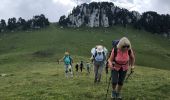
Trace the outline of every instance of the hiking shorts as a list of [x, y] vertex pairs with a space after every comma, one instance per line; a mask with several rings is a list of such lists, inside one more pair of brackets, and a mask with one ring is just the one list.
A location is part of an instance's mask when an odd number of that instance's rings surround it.
[[122, 67], [119, 71], [113, 70], [111, 72], [112, 84], [114, 85], [118, 84], [119, 85], [123, 85], [124, 80], [126, 76], [127, 71], [123, 71], [123, 69]]

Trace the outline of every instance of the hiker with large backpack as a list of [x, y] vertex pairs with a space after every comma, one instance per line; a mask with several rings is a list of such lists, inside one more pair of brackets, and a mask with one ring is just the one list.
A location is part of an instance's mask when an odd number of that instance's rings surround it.
[[69, 53], [70, 52], [65, 52], [65, 54], [63, 58], [62, 59], [64, 63], [65, 71], [65, 75], [68, 79], [68, 77], [69, 72], [72, 78], [73, 76], [73, 70], [72, 66], [73, 60]]
[[108, 60], [108, 65], [111, 70], [112, 87], [113, 89], [111, 94], [111, 98], [121, 100], [121, 97], [122, 99], [120, 92], [121, 94], [122, 85], [123, 87], [124, 80], [126, 76], [126, 74], [130, 65], [132, 71], [134, 69], [134, 65], [135, 59], [133, 51], [131, 45], [130, 40], [129, 42], [128, 38], [124, 37], [122, 38], [116, 43], [115, 48], [113, 44], [113, 48], [110, 56]]
[[92, 48], [91, 53], [92, 53], [92, 57], [91, 58], [93, 62], [94, 68], [94, 72], [95, 76], [94, 83], [99, 82], [100, 82], [103, 68], [106, 62], [107, 49], [101, 45], [98, 45], [94, 48]]

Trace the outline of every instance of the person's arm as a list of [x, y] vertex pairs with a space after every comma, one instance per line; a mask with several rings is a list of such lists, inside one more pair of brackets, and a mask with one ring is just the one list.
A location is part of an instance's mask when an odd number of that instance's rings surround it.
[[94, 59], [93, 56], [94, 55], [92, 55], [90, 59], [93, 64]]
[[114, 58], [114, 50], [113, 48], [110, 56], [108, 60], [108, 65], [110, 69], [113, 69], [113, 63], [112, 65]]
[[134, 69], [135, 58], [133, 50], [131, 50], [130, 59], [130, 60], [129, 64], [132, 69]]
[[73, 63], [73, 59], [74, 58], [70, 57], [71, 59], [71, 63]]
[[59, 58], [59, 62], [63, 61], [64, 59], [64, 55], [60, 60]]

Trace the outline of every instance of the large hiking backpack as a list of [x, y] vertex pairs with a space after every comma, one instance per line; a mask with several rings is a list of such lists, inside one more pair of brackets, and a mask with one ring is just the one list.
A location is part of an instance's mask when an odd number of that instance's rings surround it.
[[112, 46], [113, 48], [117, 48], [117, 44], [119, 43], [119, 40], [113, 40], [112, 42]]
[[95, 50], [95, 54], [93, 56], [96, 61], [104, 61], [106, 57], [105, 56], [104, 50], [103, 52], [100, 52], [102, 54], [99, 55], [99, 52], [96, 51]]
[[93, 62], [94, 60], [97, 61], [105, 61], [106, 59], [107, 52], [108, 52], [106, 48], [100, 45], [97, 46], [91, 49], [92, 56], [93, 58]]
[[64, 58], [64, 62], [66, 65], [70, 65], [71, 63], [71, 57], [69, 56], [65, 56]]

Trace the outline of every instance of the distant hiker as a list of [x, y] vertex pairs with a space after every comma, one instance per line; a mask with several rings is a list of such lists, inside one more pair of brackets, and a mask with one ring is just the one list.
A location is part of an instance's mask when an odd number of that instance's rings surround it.
[[94, 83], [99, 82], [100, 82], [101, 78], [101, 76], [104, 65], [105, 66], [107, 51], [107, 49], [101, 45], [98, 45], [94, 48], [92, 48], [91, 53], [92, 53], [92, 57], [91, 58], [93, 62], [94, 68], [94, 72], [95, 76]]
[[78, 62], [75, 66], [76, 72], [78, 72], [79, 63], [78, 65]]
[[80, 71], [82, 72], [84, 65], [83, 66], [83, 61], [81, 61], [80, 64]]
[[87, 73], [90, 74], [90, 67], [91, 67], [89, 62], [86, 62], [86, 65]]
[[73, 76], [73, 70], [72, 66], [73, 60], [70, 55], [69, 52], [65, 52], [65, 54], [63, 58], [62, 59], [64, 63], [65, 71], [65, 76], [68, 77], [68, 73], [70, 73], [72, 78]]
[[60, 62], [58, 58], [57, 60], [57, 64], [61, 63]]
[[75, 66], [76, 72], [77, 77], [78, 75], [78, 71], [79, 67], [78, 69], [79, 65], [78, 62]]
[[111, 94], [112, 98], [122, 99], [120, 98], [122, 98], [120, 94], [124, 81], [127, 71], [130, 65], [132, 71], [134, 68], [135, 57], [134, 56], [133, 49], [132, 51], [130, 40], [129, 42], [128, 38], [124, 37], [120, 39], [116, 47], [117, 48], [113, 48], [109, 59], [108, 60], [108, 66], [110, 67], [111, 71], [112, 86], [113, 90], [112, 91], [112, 96]]

